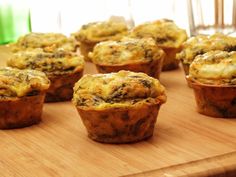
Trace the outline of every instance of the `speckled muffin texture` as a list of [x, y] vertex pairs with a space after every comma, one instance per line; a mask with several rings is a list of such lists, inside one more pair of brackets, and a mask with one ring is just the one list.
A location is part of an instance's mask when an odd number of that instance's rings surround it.
[[191, 83], [192, 87], [193, 87], [198, 108], [198, 112], [209, 116], [218, 117], [236, 117], [236, 78], [235, 80], [236, 74], [236, 52], [216, 51], [212, 51], [196, 57], [190, 66], [189, 74], [187, 78]]
[[186, 75], [188, 75], [189, 71], [189, 66], [197, 55], [201, 55], [207, 52], [212, 51], [219, 50], [224, 51], [228, 51], [228, 52], [236, 50], [236, 38], [235, 38], [218, 33], [210, 36], [203, 35], [199, 35], [194, 37], [189, 38], [183, 45], [183, 48], [180, 53], [177, 54], [177, 59], [181, 61], [183, 65]]
[[179, 61], [175, 58], [176, 53], [180, 51], [182, 43], [187, 39], [187, 35], [185, 30], [179, 28], [173, 21], [169, 20], [156, 20], [158, 21], [149, 22], [139, 25], [132, 30], [130, 34], [130, 37], [142, 38], [147, 37], [151, 37], [155, 40], [156, 44], [164, 50], [166, 54], [163, 65], [163, 69], [161, 70], [170, 70], [178, 68]]
[[107, 143], [125, 143], [139, 141], [147, 138], [153, 135], [154, 128], [160, 107], [166, 100], [165, 90], [158, 80], [151, 77], [143, 73], [136, 73], [128, 71], [119, 71], [118, 73], [87, 75], [83, 76], [76, 84], [74, 88], [74, 92], [73, 101], [87, 130], [89, 137], [96, 141]]
[[110, 20], [108, 21], [94, 22], [83, 25], [79, 31], [73, 34], [76, 40], [80, 41], [80, 51], [83, 56], [84, 54], [85, 60], [90, 61], [90, 58], [88, 57], [88, 53], [92, 51], [94, 46], [98, 43], [103, 41], [112, 40], [118, 40], [128, 33], [128, 28], [125, 22]]
[[3, 67], [5, 68], [0, 68], [0, 129], [7, 129], [25, 127], [40, 122], [45, 94], [46, 90], [49, 88], [50, 82], [44, 73], [39, 71], [29, 70], [20, 70], [7, 67]]
[[8, 60], [7, 65], [15, 68], [22, 69], [27, 69], [25, 68], [32, 69], [42, 71], [46, 73], [51, 82], [50, 88], [47, 91], [45, 102], [67, 101], [72, 99], [73, 93], [73, 87], [75, 83], [81, 78], [83, 73], [84, 63], [83, 57], [74, 53], [70, 52], [60, 49], [50, 53], [44, 52], [44, 50], [40, 48], [37, 49], [24, 51], [20, 51], [16, 53]]
[[15, 52], [21, 51], [24, 50], [29, 50], [37, 48], [41, 48], [44, 49], [45, 52], [52, 52], [58, 49], [59, 48], [61, 48], [67, 51], [75, 51], [76, 49], [77, 44], [75, 40], [73, 38], [69, 38], [62, 34], [58, 33], [36, 33], [32, 32], [20, 37], [16, 43], [12, 44], [12, 51]]
[[92, 53], [89, 53], [90, 59], [91, 57], [93, 63], [96, 65], [97, 69], [100, 73], [104, 73], [117, 72], [121, 70], [127, 70], [135, 72], [143, 72], [147, 74], [152, 77], [159, 78], [160, 72], [161, 72], [162, 64], [165, 54], [163, 50], [156, 46], [155, 41], [151, 38], [136, 39], [132, 38], [123, 38], [119, 41], [108, 41], [102, 42], [96, 45]]

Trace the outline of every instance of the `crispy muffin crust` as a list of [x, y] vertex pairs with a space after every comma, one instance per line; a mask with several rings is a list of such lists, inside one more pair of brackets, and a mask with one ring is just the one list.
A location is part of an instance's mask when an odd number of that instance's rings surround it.
[[180, 28], [176, 26], [174, 22], [170, 20], [156, 20], [158, 21], [149, 22], [139, 25], [132, 30], [130, 36], [140, 38], [149, 37], [153, 38], [156, 42], [157, 45], [162, 48], [177, 48], [181, 47], [181, 44], [187, 39], [187, 35], [185, 30], [181, 29]]
[[68, 51], [74, 51], [76, 50], [76, 46], [77, 44], [73, 38], [68, 38], [64, 35], [59, 33], [36, 33], [32, 32], [32, 33], [27, 34], [19, 38], [17, 42], [12, 45], [12, 50], [13, 52], [17, 52], [23, 50], [30, 50], [36, 48], [41, 48], [45, 50], [47, 52], [52, 52], [58, 49], [59, 48], [61, 48]]
[[195, 59], [190, 66], [189, 75], [189, 79], [191, 79], [204, 84], [219, 85], [236, 85], [236, 52], [216, 51], [212, 51], [206, 53], [202, 55], [198, 55]]
[[48, 74], [57, 74], [69, 72], [75, 72], [79, 70], [82, 70], [84, 66], [84, 62], [83, 57], [72, 52], [66, 51], [62, 49], [60, 49], [52, 53], [45, 52], [43, 49], [37, 48], [37, 49], [26, 51], [20, 51], [16, 53], [14, 53], [12, 57], [7, 61], [7, 65], [13, 67], [21, 69], [25, 69], [28, 68], [37, 70], [42, 71]]
[[3, 67], [5, 68], [0, 68], [0, 98], [2, 99], [14, 97], [21, 97], [31, 95], [33, 95], [37, 93], [46, 91], [49, 88], [50, 82], [44, 73], [39, 71], [32, 70], [26, 69], [28, 70], [21, 70], [13, 68], [7, 67]]
[[176, 58], [180, 60], [185, 64], [191, 64], [194, 59], [197, 55], [201, 55], [207, 52], [215, 50], [228, 51], [228, 52], [236, 50], [236, 38], [217, 33], [218, 34], [216, 34], [210, 36], [200, 35], [193, 37], [189, 38], [186, 42], [183, 43], [183, 48], [181, 52], [177, 54]]
[[157, 60], [162, 58], [164, 54], [163, 50], [159, 48], [155, 45], [155, 41], [151, 38], [146, 39], [141, 39], [123, 38], [122, 40], [118, 41], [108, 41], [102, 42], [96, 45], [93, 51], [89, 55], [92, 59], [93, 63], [101, 65], [121, 65], [137, 63], [145, 63], [149, 62], [153, 60]]
[[86, 75], [79, 80], [75, 85], [74, 90], [74, 96], [73, 101], [75, 105], [84, 109], [96, 109], [98, 110], [113, 107], [129, 107], [133, 105], [139, 104], [152, 103], [164, 103], [166, 100], [164, 87], [160, 83], [159, 81], [142, 73], [137, 73], [126, 71], [119, 71], [121, 72], [106, 74]]
[[127, 23], [108, 20], [110, 21], [95, 22], [89, 23], [85, 25], [82, 26], [80, 30], [76, 33], [73, 34], [77, 40], [86, 43], [95, 43], [108, 40], [117, 40], [124, 36], [128, 32], [128, 28], [126, 24]]

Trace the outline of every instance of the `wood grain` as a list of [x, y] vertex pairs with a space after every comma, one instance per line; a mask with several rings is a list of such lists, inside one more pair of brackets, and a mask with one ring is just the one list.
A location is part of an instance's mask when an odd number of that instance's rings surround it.
[[[3, 177], [64, 177], [79, 177], [134, 176], [193, 177], [202, 176], [207, 177], [231, 177], [236, 176], [236, 119], [224, 119], [207, 117], [196, 112], [196, 106], [192, 90], [187, 86], [182, 69], [179, 70], [161, 73], [161, 81], [166, 87], [168, 99], [166, 104], [164, 104], [159, 113], [155, 129], [154, 136], [148, 140], [133, 144], [114, 145], [97, 143], [89, 139], [86, 131], [75, 108], [71, 102], [54, 103], [48, 103], [44, 105], [43, 120], [40, 124], [26, 128], [11, 130], [0, 130], [0, 176]], [[6, 54], [6, 48], [0, 47], [0, 64], [4, 65], [5, 61], [9, 54]], [[95, 67], [90, 63], [86, 63], [85, 73], [96, 73]]]
[[235, 162], [236, 158], [236, 152], [233, 152], [229, 153], [204, 159], [194, 161], [183, 164], [180, 164], [168, 167], [150, 171], [141, 173], [124, 176], [122, 177], [144, 177], [150, 176], [177, 177], [197, 177], [195, 176], [213, 177], [220, 176], [235, 177], [236, 171], [236, 166]]

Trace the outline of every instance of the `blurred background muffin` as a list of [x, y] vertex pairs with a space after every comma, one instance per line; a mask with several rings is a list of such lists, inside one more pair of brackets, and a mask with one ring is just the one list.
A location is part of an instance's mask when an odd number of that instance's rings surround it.
[[75, 105], [86, 128], [87, 128], [88, 136], [92, 139], [96, 141], [108, 143], [125, 143], [139, 141], [152, 136], [158, 113], [160, 106], [167, 101], [166, 100], [165, 90], [158, 80], [151, 77], [143, 73], [136, 73], [128, 71], [119, 71], [118, 73], [87, 75], [83, 76], [75, 85], [74, 90], [73, 102]]
[[23, 50], [30, 50], [36, 48], [40, 48], [44, 49], [44, 51], [48, 52], [52, 52], [58, 49], [59, 48], [61, 48], [67, 51], [76, 51], [76, 42], [73, 38], [69, 38], [62, 34], [58, 33], [38, 33], [32, 32], [20, 37], [17, 41], [17, 42], [12, 44], [11, 47], [12, 47], [12, 51], [15, 52]]
[[79, 31], [71, 35], [76, 39], [76, 40], [80, 42], [80, 51], [83, 56], [84, 54], [85, 60], [90, 61], [89, 56], [88, 58], [88, 53], [92, 51], [94, 46], [98, 43], [103, 41], [110, 40], [118, 40], [128, 33], [128, 28], [127, 24], [123, 21], [122, 21], [108, 20], [110, 21], [93, 22], [82, 26]]
[[5, 67], [0, 69], [0, 125], [0, 129], [4, 129], [17, 128], [28, 126], [35, 124], [41, 121], [41, 117], [44, 99], [46, 90], [49, 88], [50, 82], [44, 73], [39, 71], [31, 70], [22, 70]]
[[191, 64], [190, 67], [189, 74], [187, 78], [191, 83], [191, 85], [194, 91], [197, 104], [197, 108], [200, 113], [210, 116], [217, 117], [236, 117], [236, 52], [216, 51], [211, 51], [202, 55], [198, 55]]
[[160, 74], [164, 57], [166, 56], [163, 50], [156, 46], [155, 41], [151, 38], [146, 38], [140, 39], [128, 38], [126, 37], [119, 41], [109, 41], [101, 42], [95, 46], [93, 52], [89, 53], [89, 56], [94, 64], [96, 65], [97, 69], [100, 73], [104, 73], [117, 72], [121, 70], [127, 70], [135, 72], [143, 72], [153, 77], [158, 78]]
[[176, 57], [176, 53], [180, 51], [182, 43], [187, 39], [187, 35], [185, 30], [179, 28], [173, 21], [164, 19], [163, 20], [159, 20], [142, 24], [135, 27], [133, 29], [130, 34], [130, 37], [140, 38], [149, 37], [153, 38], [155, 41], [157, 46], [161, 48], [165, 51], [166, 55], [164, 59], [163, 66], [162, 70], [170, 70], [178, 68], [179, 61], [174, 57]]
[[32, 50], [26, 51], [21, 51], [14, 53], [12, 57], [7, 61], [7, 65], [16, 68], [20, 69], [24, 69], [28, 68], [45, 72], [51, 82], [50, 88], [47, 91], [45, 102], [49, 102], [62, 101], [66, 101], [71, 99], [73, 94], [73, 89], [74, 83], [78, 81], [81, 77], [83, 73], [84, 63], [83, 57], [72, 52], [66, 51], [62, 49], [59, 49], [53, 52], [49, 53], [40, 48]]

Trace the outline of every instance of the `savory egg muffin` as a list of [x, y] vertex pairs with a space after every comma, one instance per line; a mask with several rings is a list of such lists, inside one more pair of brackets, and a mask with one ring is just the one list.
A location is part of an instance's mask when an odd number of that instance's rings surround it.
[[211, 51], [202, 55], [198, 55], [191, 64], [190, 67], [189, 74], [186, 78], [190, 81], [195, 93], [195, 96], [198, 108], [198, 112], [207, 115], [215, 117], [236, 117], [236, 103], [235, 105], [236, 97], [236, 52], [216, 51]]
[[21, 51], [14, 53], [12, 57], [8, 60], [7, 65], [16, 68], [20, 69], [24, 69], [28, 68], [45, 72], [51, 82], [50, 88], [47, 91], [45, 102], [49, 102], [62, 101], [66, 101], [71, 99], [73, 94], [73, 89], [74, 83], [78, 81], [81, 77], [83, 73], [84, 63], [83, 57], [74, 53], [66, 51], [62, 49], [57, 50], [52, 53], [46, 53], [43, 49], [39, 48], [34, 50], [26, 51]]
[[59, 49], [57, 48], [62, 48], [63, 50], [70, 51], [76, 51], [76, 47], [77, 45], [75, 40], [72, 39], [74, 38], [69, 38], [62, 34], [58, 33], [35, 33], [33, 32], [20, 37], [16, 43], [12, 44], [12, 51], [15, 52], [23, 50], [28, 50], [37, 48], [41, 48], [44, 49], [45, 52], [54, 52], [52, 51]]
[[88, 136], [92, 139], [100, 142], [111, 143], [125, 143], [139, 141], [147, 138], [153, 135], [154, 128], [159, 109], [162, 104], [166, 102], [165, 90], [158, 80], [143, 73], [138, 73], [127, 71], [120, 71], [117, 73], [88, 75], [84, 75], [75, 85], [74, 90], [73, 101], [88, 132]]
[[104, 73], [117, 72], [121, 70], [127, 70], [135, 72], [143, 72], [147, 74], [152, 77], [159, 78], [160, 72], [161, 72], [162, 64], [165, 54], [163, 50], [156, 46], [155, 41], [151, 38], [136, 39], [132, 38], [123, 38], [119, 41], [109, 41], [101, 42], [95, 46], [93, 52], [89, 53], [89, 57], [93, 60], [92, 61], [96, 66], [99, 72]]
[[230, 52], [231, 51], [235, 51], [236, 49], [236, 38], [228, 36], [218, 33], [215, 34], [210, 36], [203, 35], [199, 35], [194, 37], [189, 38], [183, 45], [183, 48], [181, 52], [177, 54], [177, 59], [181, 60], [182, 63], [184, 68], [185, 74], [188, 75], [189, 71], [189, 66], [193, 61], [196, 56], [199, 55], [203, 54], [207, 52], [217, 50], [226, 51]]
[[150, 37], [154, 39], [156, 43], [156, 45], [164, 50], [166, 54], [163, 65], [163, 69], [161, 70], [170, 70], [178, 68], [178, 64], [179, 62], [175, 57], [176, 53], [180, 51], [182, 43], [187, 39], [187, 35], [185, 30], [179, 28], [173, 21], [169, 20], [156, 20], [158, 21], [148, 22], [137, 26], [130, 32], [130, 37], [141, 38]]
[[76, 40], [80, 41], [80, 51], [83, 56], [84, 54], [85, 60], [90, 61], [89, 56], [88, 58], [88, 53], [92, 51], [94, 46], [98, 43], [103, 41], [110, 40], [118, 40], [128, 33], [128, 28], [126, 23], [121, 21], [120, 21], [108, 20], [110, 21], [95, 22], [89, 23], [85, 25], [83, 25], [79, 31], [73, 34]]
[[49, 88], [50, 82], [44, 73], [39, 71], [31, 70], [23, 70], [15, 69], [7, 67], [2, 67], [0, 70], [0, 129], [4, 129], [17, 128], [28, 126], [40, 122], [45, 94], [46, 90]]

